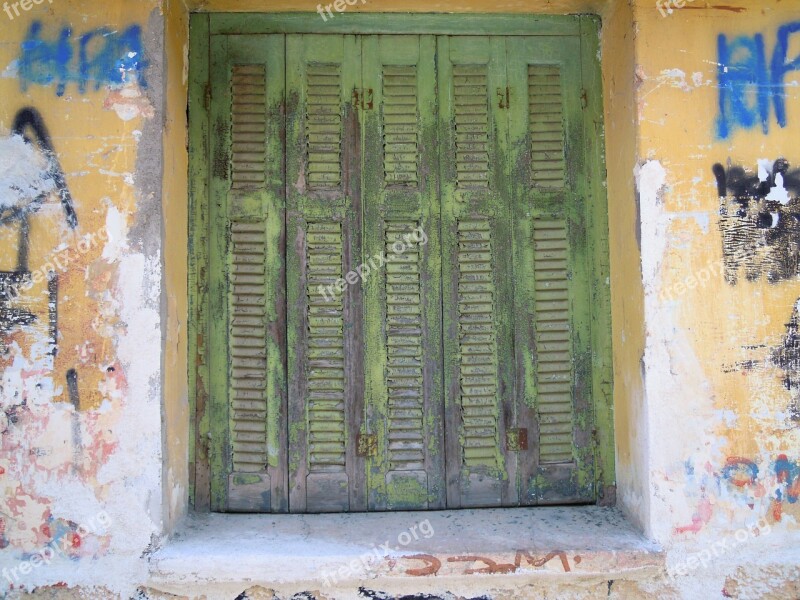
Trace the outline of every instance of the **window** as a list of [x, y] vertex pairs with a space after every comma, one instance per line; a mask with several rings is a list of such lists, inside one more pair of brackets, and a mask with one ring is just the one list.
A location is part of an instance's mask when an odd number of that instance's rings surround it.
[[594, 502], [596, 493], [593, 398], [592, 287], [598, 275], [593, 268], [588, 183], [591, 142], [584, 109], [580, 35], [238, 34], [211, 34], [208, 127], [206, 254], [200, 249], [197, 303], [205, 313], [208, 342], [199, 350], [206, 374], [211, 503], [219, 511], [308, 512], [403, 510]]

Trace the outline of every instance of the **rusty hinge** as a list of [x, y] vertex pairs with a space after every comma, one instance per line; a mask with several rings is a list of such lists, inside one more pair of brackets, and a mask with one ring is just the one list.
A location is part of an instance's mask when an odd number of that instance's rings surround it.
[[585, 88], [581, 90], [581, 105], [582, 109], [586, 109], [588, 105], [588, 96], [587, 91]]
[[359, 433], [357, 437], [357, 455], [363, 457], [377, 455], [378, 447], [376, 434], [367, 434]]
[[206, 111], [210, 111], [212, 91], [210, 82], [206, 84], [204, 90], [204, 107]]
[[506, 87], [505, 89], [499, 88], [496, 90], [499, 101], [499, 109], [508, 109], [510, 106], [510, 88]]
[[519, 428], [517, 429], [507, 429], [506, 434], [506, 442], [507, 450], [511, 452], [518, 452], [528, 450], [528, 432], [527, 428]]
[[372, 110], [374, 105], [373, 98], [373, 88], [363, 89], [354, 88], [352, 96], [353, 100], [353, 107], [360, 108], [363, 110]]

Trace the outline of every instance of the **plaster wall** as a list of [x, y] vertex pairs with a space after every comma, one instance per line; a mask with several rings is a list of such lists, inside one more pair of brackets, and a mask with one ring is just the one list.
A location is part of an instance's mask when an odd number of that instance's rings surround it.
[[[798, 592], [800, 463], [798, 321], [797, 174], [773, 161], [799, 162], [792, 141], [800, 120], [798, 7], [776, 0], [752, 4], [739, 0], [716, 6], [694, 1], [663, 15], [654, 2], [430, 2], [372, 0], [351, 10], [478, 12], [597, 12], [603, 17], [602, 46], [612, 297], [617, 500], [630, 521], [666, 548], [667, 572], [606, 587], [616, 597], [791, 597]], [[6, 295], [0, 297], [0, 489], [0, 589], [65, 584], [64, 597], [102, 586], [85, 597], [126, 597], [148, 581], [148, 558], [186, 514], [191, 486], [191, 418], [187, 378], [187, 203], [186, 122], [188, 10], [316, 10], [290, 2], [194, 2], [46, 0], [11, 18], [0, 11], [0, 269]], [[484, 579], [469, 579], [476, 597], [511, 598], [546, 592], [563, 597], [595, 597], [607, 582], [585, 584], [557, 577], [541, 585], [519, 580], [504, 591]], [[31, 564], [33, 555], [55, 543], [60, 549], [48, 564]], [[415, 585], [393, 582], [393, 588], [417, 594]], [[245, 597], [273, 597], [260, 589]], [[142, 596], [162, 597], [152, 588]]]

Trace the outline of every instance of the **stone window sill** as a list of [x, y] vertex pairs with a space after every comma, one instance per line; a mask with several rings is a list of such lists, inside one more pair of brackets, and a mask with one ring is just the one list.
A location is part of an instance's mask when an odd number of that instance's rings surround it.
[[445, 588], [456, 593], [462, 584], [466, 593], [477, 583], [476, 578], [490, 577], [491, 589], [513, 588], [545, 579], [588, 581], [619, 579], [637, 580], [664, 572], [665, 558], [660, 548], [637, 532], [616, 509], [591, 506], [354, 514], [280, 515], [193, 514], [188, 517], [173, 537], [150, 557], [150, 586], [183, 595], [194, 587], [207, 596], [234, 597], [245, 588], [260, 585], [289, 595], [305, 590], [380, 588], [421, 591]]

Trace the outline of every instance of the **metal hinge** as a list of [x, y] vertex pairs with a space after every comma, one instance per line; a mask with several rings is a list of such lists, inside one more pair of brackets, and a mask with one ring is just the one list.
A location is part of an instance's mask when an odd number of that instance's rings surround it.
[[587, 90], [582, 88], [581, 93], [581, 105], [582, 109], [586, 109], [588, 105], [588, 97]]
[[377, 455], [378, 447], [376, 434], [367, 434], [359, 433], [357, 437], [357, 455], [362, 457], [373, 456]]
[[510, 106], [510, 88], [506, 87], [505, 89], [497, 88], [496, 92], [498, 97], [500, 109], [508, 109]]
[[374, 106], [373, 97], [373, 91], [372, 87], [367, 89], [354, 89], [352, 94], [353, 98], [353, 107], [360, 108], [363, 110], [372, 110]]
[[506, 446], [508, 451], [513, 452], [518, 452], [528, 450], [528, 432], [527, 428], [519, 428], [517, 429], [507, 429], [506, 434]]
[[211, 103], [212, 89], [210, 83], [206, 83], [204, 90], [204, 107], [206, 111], [210, 110]]

